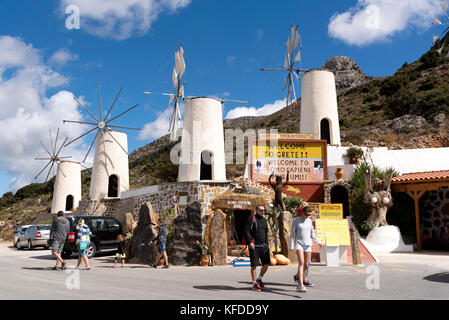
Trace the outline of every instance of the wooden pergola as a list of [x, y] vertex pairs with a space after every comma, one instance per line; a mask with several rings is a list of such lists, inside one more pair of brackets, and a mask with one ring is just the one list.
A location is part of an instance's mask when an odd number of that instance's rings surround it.
[[414, 200], [417, 241], [418, 249], [421, 249], [421, 240], [419, 200], [426, 191], [436, 191], [443, 187], [449, 187], [449, 169], [444, 171], [434, 171], [415, 173], [409, 173], [393, 178], [391, 184], [391, 189], [396, 192], [405, 192]]

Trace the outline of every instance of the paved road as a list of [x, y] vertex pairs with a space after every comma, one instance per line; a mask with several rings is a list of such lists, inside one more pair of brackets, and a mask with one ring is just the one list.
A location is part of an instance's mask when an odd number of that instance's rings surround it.
[[[421, 258], [407, 260], [400, 256], [396, 259], [390, 255], [388, 262], [373, 265], [329, 267], [318, 265], [311, 266], [311, 280], [317, 285], [306, 293], [297, 293], [291, 276], [296, 272], [296, 265], [270, 267], [264, 280], [267, 287], [267, 291], [257, 293], [250, 290], [249, 272], [248, 267], [171, 267], [167, 269], [153, 269], [144, 265], [130, 264], [125, 268], [113, 268], [113, 256], [104, 255], [91, 260], [92, 269], [87, 271], [81, 270], [54, 271], [49, 268], [54, 265], [54, 260], [49, 251], [39, 249], [18, 251], [3, 244], [0, 248], [0, 299], [155, 299], [174, 300], [178, 299], [197, 300], [247, 300], [260, 299], [264, 300], [345, 299], [449, 299], [449, 269], [448, 256], [437, 257], [433, 256], [429, 264], [424, 263]], [[73, 267], [76, 263], [76, 257], [67, 261]], [[376, 267], [378, 267], [378, 289], [376, 289]], [[367, 278], [369, 284], [373, 289], [367, 289]], [[79, 280], [79, 289], [75, 289]], [[439, 266], [438, 261], [444, 262]]]

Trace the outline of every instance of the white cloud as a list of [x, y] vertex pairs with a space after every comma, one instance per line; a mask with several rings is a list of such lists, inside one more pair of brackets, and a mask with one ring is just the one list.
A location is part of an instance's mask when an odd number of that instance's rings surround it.
[[[73, 125], [63, 125], [62, 119], [81, 120], [82, 116], [73, 97], [72, 93], [62, 90], [49, 97], [46, 96], [47, 91], [61, 86], [68, 83], [68, 79], [45, 64], [39, 50], [35, 49], [31, 44], [27, 44], [21, 39], [8, 36], [0, 36], [0, 167], [14, 177], [9, 187], [14, 191], [30, 182], [36, 182], [33, 178], [43, 167], [45, 163], [34, 160], [35, 156], [47, 154], [40, 145], [40, 140], [48, 146], [50, 145], [48, 129], [52, 129], [53, 135], [60, 126], [59, 141], [62, 142], [61, 138], [66, 136], [75, 137], [81, 134], [84, 127]], [[66, 155], [71, 155], [75, 161], [82, 159], [81, 147], [87, 150], [80, 140], [62, 151]], [[38, 181], [44, 180], [46, 175], [42, 175]]]
[[280, 110], [286, 106], [286, 100], [277, 100], [273, 103], [267, 104], [259, 108], [251, 107], [238, 107], [233, 109], [228, 112], [225, 118], [228, 119], [232, 119], [240, 117], [253, 116], [263, 116], [271, 114], [276, 112]]
[[424, 29], [430, 27], [435, 15], [441, 13], [441, 8], [439, 4], [440, 0], [358, 0], [356, 6], [343, 13], [337, 13], [332, 16], [328, 28], [328, 32], [331, 37], [341, 40], [350, 45], [362, 46], [371, 44], [377, 42], [382, 42], [389, 41], [392, 36], [412, 26]]
[[[168, 134], [169, 124], [170, 118], [174, 107], [170, 106], [162, 112], [159, 112], [157, 118], [153, 121], [144, 125], [143, 129], [139, 132], [138, 139], [141, 140], [153, 140]], [[183, 114], [184, 107], [184, 103], [181, 103], [180, 106], [181, 114]], [[182, 127], [182, 120], [179, 126]]]
[[78, 55], [73, 53], [69, 50], [66, 48], [62, 48], [58, 50], [50, 57], [49, 62], [51, 65], [55, 65], [56, 67], [60, 67], [64, 66], [69, 62], [78, 60]]
[[264, 29], [257, 29], [256, 32], [256, 36], [258, 41], [262, 40], [262, 39], [264, 35]]
[[67, 6], [74, 5], [80, 9], [80, 29], [99, 37], [120, 40], [127, 39], [135, 34], [142, 35], [146, 33], [150, 28], [152, 24], [158, 17], [162, 13], [166, 11], [172, 13], [189, 5], [192, 0], [94, 0], [60, 0], [60, 8], [62, 13], [65, 14], [65, 10]]

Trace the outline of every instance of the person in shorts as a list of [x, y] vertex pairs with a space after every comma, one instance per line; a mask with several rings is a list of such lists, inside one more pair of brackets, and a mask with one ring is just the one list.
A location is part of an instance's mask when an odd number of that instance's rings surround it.
[[66, 239], [70, 231], [70, 222], [64, 216], [63, 211], [59, 211], [56, 218], [53, 220], [52, 225], [50, 231], [50, 239], [52, 239], [52, 254], [57, 258], [56, 265], [51, 269], [56, 270], [60, 269], [58, 266], [61, 262], [61, 269], [66, 269], [66, 264], [61, 256]]
[[311, 260], [312, 246], [312, 238], [321, 248], [322, 244], [317, 240], [310, 216], [313, 213], [310, 207], [304, 206], [297, 209], [298, 216], [293, 221], [291, 229], [290, 246], [291, 252], [296, 251], [298, 262], [298, 270], [296, 276], [294, 276], [295, 281], [298, 280], [297, 291], [303, 292], [307, 292], [307, 287], [313, 287], [314, 285], [308, 281], [306, 277]]
[[77, 268], [79, 268], [83, 260], [85, 264], [85, 270], [90, 270], [87, 254], [87, 248], [89, 247], [90, 243], [90, 237], [92, 233], [89, 227], [85, 224], [85, 220], [81, 218], [80, 218], [76, 227], [76, 243], [78, 251], [78, 259]]
[[122, 267], [125, 267], [125, 260], [126, 256], [125, 253], [125, 249], [126, 243], [122, 235], [121, 234], [117, 236], [118, 243], [117, 246], [117, 250], [115, 258], [115, 262], [114, 267], [118, 268], [118, 260], [121, 259]]
[[[244, 233], [245, 231], [245, 239], [248, 244], [251, 267], [251, 275], [253, 283], [252, 290], [258, 292], [265, 288], [265, 286], [262, 280], [263, 277], [267, 271], [270, 263], [270, 256], [268, 236], [268, 224], [264, 216], [265, 210], [264, 206], [261, 205], [256, 207], [256, 214], [250, 216], [245, 226]], [[256, 279], [256, 269], [259, 264], [259, 260], [261, 261], [262, 265], [259, 276]]]
[[163, 219], [159, 217], [158, 225], [159, 223], [159, 230], [158, 235], [154, 239], [149, 242], [149, 245], [152, 245], [153, 242], [157, 241], [158, 245], [158, 249], [157, 251], [155, 263], [151, 265], [153, 268], [157, 268], [157, 264], [160, 259], [161, 255], [162, 255], [164, 260], [164, 264], [163, 268], [169, 268], [168, 259], [168, 257], [166, 251], [167, 233], [166, 226]]

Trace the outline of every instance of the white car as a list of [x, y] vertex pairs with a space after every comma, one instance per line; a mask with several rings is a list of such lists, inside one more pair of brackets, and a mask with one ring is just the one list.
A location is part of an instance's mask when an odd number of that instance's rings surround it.
[[51, 225], [32, 225], [27, 228], [24, 233], [21, 233], [18, 239], [16, 247], [20, 250], [25, 247], [31, 250], [37, 247], [44, 247], [45, 249], [49, 249], [47, 241], [49, 240]]
[[17, 243], [20, 235], [25, 233], [25, 230], [32, 225], [25, 225], [17, 228], [16, 229], [14, 232], [13, 245], [15, 247], [17, 247]]

